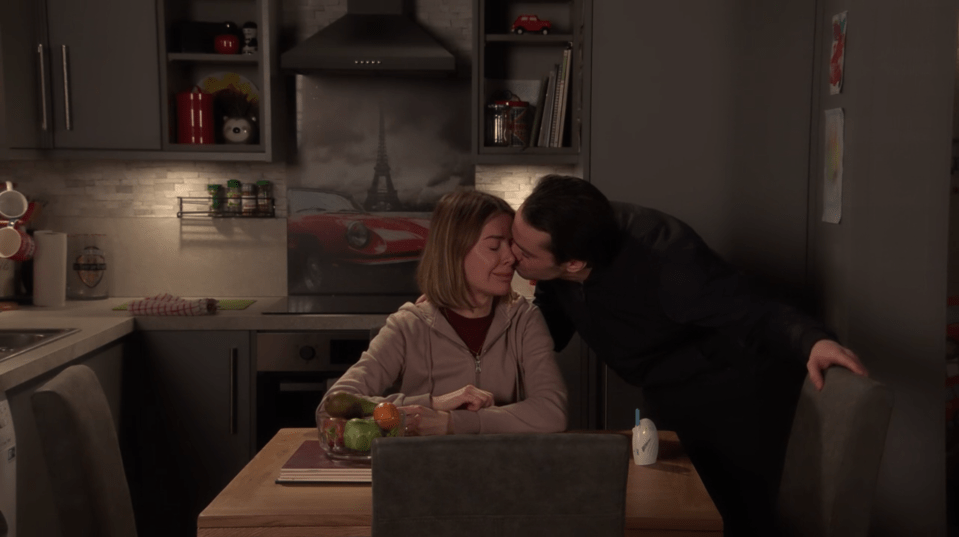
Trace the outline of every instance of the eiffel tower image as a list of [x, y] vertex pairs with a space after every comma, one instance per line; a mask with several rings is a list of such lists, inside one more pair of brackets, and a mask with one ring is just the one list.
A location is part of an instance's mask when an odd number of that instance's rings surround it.
[[383, 109], [381, 104], [379, 111], [379, 139], [377, 159], [374, 169], [373, 181], [370, 187], [365, 201], [364, 208], [369, 211], [397, 211], [402, 208], [391, 178], [386, 147]]

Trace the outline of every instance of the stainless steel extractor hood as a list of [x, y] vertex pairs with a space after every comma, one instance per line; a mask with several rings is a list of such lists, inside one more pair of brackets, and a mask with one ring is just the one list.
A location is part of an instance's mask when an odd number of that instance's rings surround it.
[[320, 71], [337, 71], [391, 73], [416, 72], [452, 72], [455, 68], [455, 57], [413, 20], [405, 6], [407, 0], [348, 0], [347, 13], [303, 42], [281, 55], [280, 64], [282, 69], [305, 73]]

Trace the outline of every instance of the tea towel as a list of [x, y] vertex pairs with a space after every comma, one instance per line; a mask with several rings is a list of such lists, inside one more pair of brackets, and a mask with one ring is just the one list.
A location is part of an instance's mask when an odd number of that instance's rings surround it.
[[188, 300], [168, 294], [161, 294], [153, 297], [149, 297], [131, 302], [127, 310], [133, 315], [158, 315], [181, 316], [211, 315], [217, 312], [217, 300], [210, 298]]

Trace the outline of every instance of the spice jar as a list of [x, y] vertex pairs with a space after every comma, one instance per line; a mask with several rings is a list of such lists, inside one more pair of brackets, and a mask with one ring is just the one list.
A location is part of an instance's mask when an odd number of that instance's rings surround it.
[[220, 194], [221, 185], [217, 184], [208, 184], [207, 189], [209, 197], [208, 212], [209, 216], [216, 216], [222, 214], [222, 208]]
[[255, 190], [255, 185], [252, 183], [243, 183], [241, 190], [241, 211], [243, 216], [255, 216], [257, 211], [257, 198]]
[[232, 215], [240, 214], [241, 210], [241, 181], [233, 179], [227, 181], [226, 206], [225, 213]]
[[256, 181], [257, 189], [257, 210], [258, 214], [266, 216], [271, 215], [273, 202], [272, 197], [272, 186], [270, 182], [265, 180]]

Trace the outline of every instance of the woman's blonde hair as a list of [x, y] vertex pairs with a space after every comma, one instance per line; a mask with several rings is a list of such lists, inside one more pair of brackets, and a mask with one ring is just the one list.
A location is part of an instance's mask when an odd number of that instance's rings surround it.
[[[479, 239], [484, 226], [491, 218], [504, 214], [514, 217], [515, 211], [504, 200], [489, 194], [473, 190], [458, 190], [442, 196], [432, 214], [428, 237], [417, 272], [417, 282], [421, 291], [431, 303], [440, 307], [459, 309], [472, 307], [469, 290], [465, 277], [464, 262], [466, 256]], [[516, 297], [512, 290], [505, 300], [510, 301]]]

